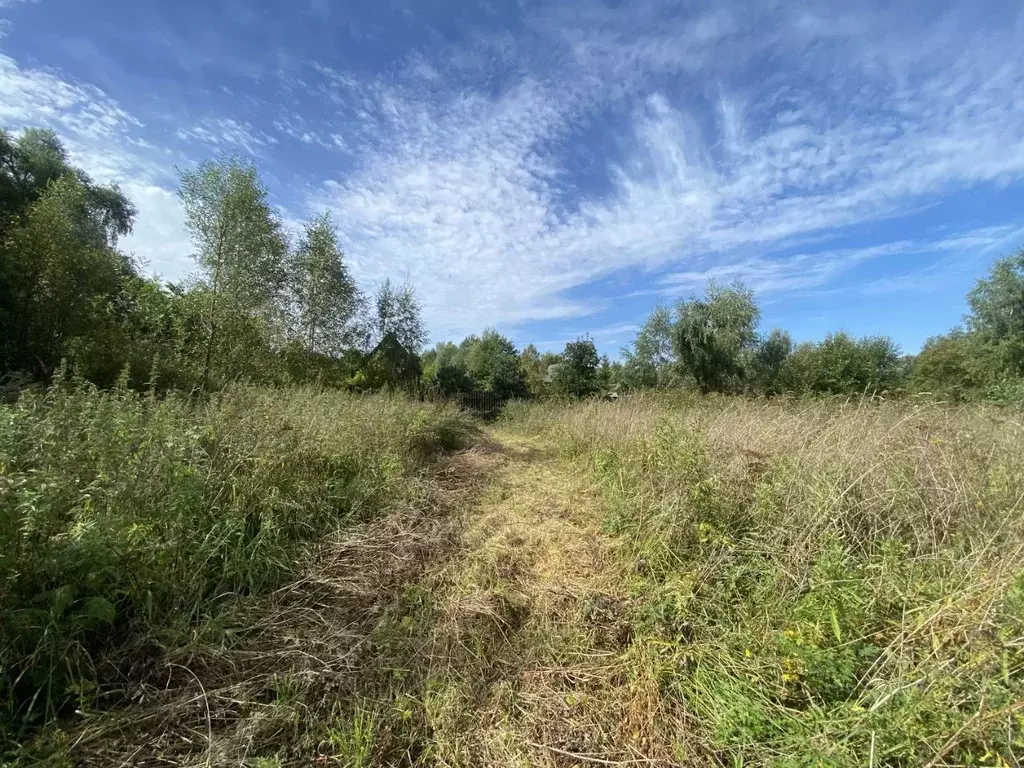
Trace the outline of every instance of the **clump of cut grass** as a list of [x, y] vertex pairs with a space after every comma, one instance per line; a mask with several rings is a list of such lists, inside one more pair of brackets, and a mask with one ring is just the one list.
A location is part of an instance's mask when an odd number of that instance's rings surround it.
[[958, 408], [867, 402], [760, 402], [712, 399], [668, 404], [655, 397], [530, 409], [508, 413], [506, 426], [557, 444], [567, 458], [589, 468], [603, 490], [606, 529], [618, 543], [620, 578], [630, 604], [632, 636], [626, 655], [637, 680], [651, 679], [649, 707], [688, 722], [685, 729], [666, 728], [656, 739], [680, 763], [730, 762], [746, 765], [1013, 765], [1024, 757], [1024, 469], [1020, 451], [1024, 434], [1018, 412], [981, 407]]
[[121, 388], [104, 393], [84, 384], [60, 381], [44, 393], [25, 392], [16, 403], [0, 407], [0, 689], [8, 748], [25, 737], [28, 728], [74, 709], [92, 710], [102, 681], [112, 674], [108, 659], [122, 649], [122, 661], [112, 664], [117, 676], [143, 677], [154, 656], [224, 632], [240, 601], [278, 588], [304, 568], [299, 559], [310, 541], [374, 518], [383, 508], [413, 501], [424, 495], [417, 475], [437, 453], [464, 445], [475, 428], [455, 407], [416, 403], [402, 397], [357, 397], [310, 388], [276, 389], [237, 386], [200, 402], [175, 394], [159, 398]]

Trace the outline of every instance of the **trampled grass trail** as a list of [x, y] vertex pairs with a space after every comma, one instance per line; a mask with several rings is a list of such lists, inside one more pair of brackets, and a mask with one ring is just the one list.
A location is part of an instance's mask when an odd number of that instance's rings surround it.
[[603, 764], [673, 764], [668, 748], [656, 740], [671, 729], [662, 716], [655, 681], [635, 672], [646, 668], [629, 657], [631, 631], [612, 540], [601, 531], [604, 513], [592, 473], [560, 456], [553, 446], [497, 428], [491, 432], [492, 447], [503, 459], [488, 488], [465, 514], [460, 553], [444, 568], [427, 579], [416, 599], [431, 606], [401, 619], [407, 627], [422, 621], [432, 624], [416, 658], [422, 678], [423, 726], [429, 737], [414, 761], [439, 765], [552, 766]]
[[232, 645], [199, 643], [167, 659], [167, 669], [124, 687], [125, 706], [92, 717], [68, 735], [70, 756], [82, 765], [247, 765], [269, 768], [297, 765], [555, 766], [659, 762], [666, 752], [648, 741], [658, 712], [656, 691], [627, 672], [630, 629], [618, 583], [612, 540], [601, 531], [601, 499], [592, 474], [560, 456], [554, 445], [493, 427], [472, 447], [445, 460], [432, 478], [431, 506], [400, 509], [382, 519], [327, 540], [313, 550], [303, 578], [234, 618], [239, 641]]

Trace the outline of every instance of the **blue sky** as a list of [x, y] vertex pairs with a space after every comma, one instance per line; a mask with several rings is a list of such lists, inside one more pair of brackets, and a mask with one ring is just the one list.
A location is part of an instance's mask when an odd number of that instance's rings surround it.
[[350, 266], [368, 291], [387, 275], [415, 283], [434, 339], [456, 338], [492, 325], [523, 343], [554, 349], [586, 331], [613, 357], [653, 307], [699, 290], [708, 278], [742, 278], [759, 294], [765, 327], [786, 326], [801, 341], [841, 328], [859, 334], [889, 333], [908, 351], [957, 323], [965, 310], [964, 294], [995, 258], [1024, 246], [1024, 19], [1019, 2], [826, 3], [508, 2], [244, 0], [0, 0], [0, 125], [50, 125], [63, 136], [75, 159], [99, 179], [118, 181], [140, 207], [136, 231], [124, 244], [156, 274], [179, 280], [193, 268], [175, 193], [177, 169], [226, 151], [255, 158], [288, 225], [326, 207], [338, 222]]

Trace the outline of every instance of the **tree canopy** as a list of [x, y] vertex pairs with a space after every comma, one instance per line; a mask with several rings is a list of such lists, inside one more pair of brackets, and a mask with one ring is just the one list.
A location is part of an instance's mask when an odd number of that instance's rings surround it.
[[[0, 325], [4, 332], [0, 344], [0, 371], [21, 371], [48, 378], [62, 359], [92, 353], [108, 355], [101, 339], [108, 341], [126, 319], [131, 302], [122, 289], [137, 279], [135, 265], [115, 248], [118, 237], [130, 232], [136, 210], [116, 187], [96, 186], [83, 171], [69, 166], [65, 151], [54, 133], [32, 128], [16, 138], [0, 130]], [[96, 365], [94, 373], [105, 378], [109, 365]]]
[[971, 312], [966, 319], [968, 329], [982, 347], [992, 375], [1018, 377], [1024, 375], [1024, 249], [1015, 254], [997, 261], [986, 278], [980, 279], [967, 296]]
[[737, 391], [742, 387], [744, 356], [756, 344], [757, 336], [756, 329], [760, 314], [751, 292], [739, 282], [726, 287], [710, 281], [703, 299], [694, 297], [679, 302], [676, 312], [677, 318], [672, 334], [673, 348], [680, 371], [692, 377], [701, 391]]
[[600, 391], [679, 388], [748, 395], [846, 395], [915, 392], [961, 400], [977, 398], [1024, 402], [1024, 250], [997, 260], [970, 292], [963, 327], [929, 340], [917, 356], [905, 356], [888, 336], [855, 337], [840, 329], [821, 340], [796, 343], [785, 329], [759, 330], [761, 314], [753, 293], [741, 283], [708, 283], [704, 292], [652, 310], [618, 360], [599, 355], [592, 338], [578, 338], [556, 353], [528, 344], [520, 351], [511, 338], [493, 328], [422, 351], [429, 337], [414, 286], [385, 279], [371, 296], [364, 295], [350, 271], [335, 224], [326, 212], [308, 218], [292, 244], [255, 164], [232, 155], [206, 161], [182, 173], [179, 193], [198, 271], [183, 284], [167, 284], [145, 276], [116, 246], [134, 225], [135, 206], [116, 186], [96, 184], [82, 169], [74, 167], [55, 132], [34, 127], [18, 133], [0, 131], [0, 378], [11, 374], [46, 380], [66, 361], [75, 374], [106, 387], [124, 373], [131, 386], [213, 390], [234, 379], [272, 382], [313, 380], [338, 387], [416, 389], [446, 397], [484, 391], [502, 397], [586, 397]]
[[599, 359], [594, 342], [587, 337], [566, 344], [560, 360], [554, 368], [552, 379], [554, 391], [560, 395], [576, 397], [585, 397], [598, 391], [599, 386], [598, 377]]
[[339, 246], [336, 229], [328, 213], [313, 217], [305, 223], [303, 233], [289, 260], [289, 284], [294, 330], [301, 345], [313, 355], [336, 355], [358, 343], [364, 330], [359, 325], [358, 318], [364, 299], [343, 261], [343, 254]]

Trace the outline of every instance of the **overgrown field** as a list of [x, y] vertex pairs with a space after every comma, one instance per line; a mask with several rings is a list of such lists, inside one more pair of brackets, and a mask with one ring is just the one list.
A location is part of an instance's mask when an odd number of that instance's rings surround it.
[[[574, 466], [596, 478], [603, 502], [603, 526], [616, 551], [615, 622], [626, 623], [607, 676], [570, 685], [572, 719], [600, 736], [588, 753], [629, 761], [631, 755], [686, 764], [761, 765], [1019, 765], [1024, 759], [1024, 429], [1019, 411], [863, 402], [761, 403], [734, 399], [679, 401], [637, 398], [622, 402], [573, 406], [537, 405], [508, 409], [505, 428], [550, 443]], [[643, 713], [628, 729], [602, 720], [609, 711]], [[636, 699], [631, 706], [608, 707], [608, 696]]]
[[372, 519], [385, 509], [418, 504], [430, 495], [419, 475], [442, 452], [462, 445], [475, 427], [456, 408], [382, 396], [356, 397], [310, 389], [233, 388], [199, 402], [173, 394], [159, 399], [122, 389], [102, 393], [87, 385], [59, 382], [45, 393], [24, 393], [15, 405], [0, 406], [0, 701], [4, 747], [10, 749], [43, 721], [102, 708], [104, 685], [146, 676], [144, 668], [184, 647], [230, 645], [232, 616], [254, 599], [290, 581], [309, 566], [302, 556], [311, 542]]
[[62, 385], [2, 410], [4, 691], [10, 747], [22, 727], [51, 721], [17, 753], [21, 764], [83, 765], [422, 766], [1012, 766], [1024, 761], [1024, 424], [1020, 411], [993, 407], [859, 401], [634, 396], [617, 402], [511, 404], [483, 436], [460, 411], [399, 399], [350, 397], [316, 391], [236, 388], [203, 403]]

